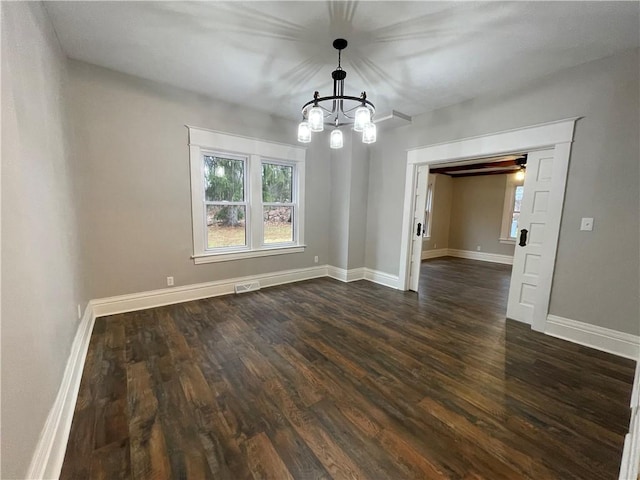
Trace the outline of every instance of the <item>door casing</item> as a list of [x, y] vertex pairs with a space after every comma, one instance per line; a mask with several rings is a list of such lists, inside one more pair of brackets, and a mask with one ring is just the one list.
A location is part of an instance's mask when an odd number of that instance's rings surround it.
[[549, 202], [551, 206], [544, 241], [543, 256], [541, 260], [539, 285], [536, 294], [532, 319], [532, 329], [544, 332], [548, 316], [552, 282], [555, 264], [569, 160], [575, 127], [575, 122], [581, 117], [575, 117], [511, 130], [462, 139], [408, 150], [407, 156], [399, 278], [399, 289], [408, 291], [410, 275], [411, 234], [414, 228], [413, 221], [416, 173], [419, 165], [433, 165], [484, 157], [498, 156], [515, 152], [526, 152], [554, 148], [554, 175], [558, 175], [556, 187], [550, 194]]

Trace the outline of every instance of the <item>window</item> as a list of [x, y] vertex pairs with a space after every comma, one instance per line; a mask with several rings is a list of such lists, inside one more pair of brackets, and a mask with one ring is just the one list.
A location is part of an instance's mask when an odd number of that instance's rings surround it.
[[245, 170], [246, 158], [235, 158], [230, 155], [205, 155], [203, 156], [204, 168], [204, 188], [206, 211], [207, 239], [207, 249], [238, 247], [243, 247], [247, 245], [246, 230], [247, 204], [245, 194]]
[[435, 175], [429, 173], [428, 178], [427, 191], [426, 198], [425, 213], [423, 229], [423, 237], [427, 239], [431, 237], [431, 232], [433, 212], [433, 200], [435, 185]]
[[524, 191], [524, 187], [521, 181], [516, 180], [515, 174], [507, 176], [505, 198], [503, 209], [502, 225], [500, 239], [500, 243], [515, 244], [518, 232], [518, 223]]
[[262, 162], [262, 191], [263, 213], [263, 244], [291, 243], [294, 239], [294, 229], [295, 207], [293, 191], [294, 166], [269, 162]]
[[194, 258], [196, 264], [270, 255], [304, 252], [304, 167], [305, 149], [298, 147], [252, 139], [189, 127]]

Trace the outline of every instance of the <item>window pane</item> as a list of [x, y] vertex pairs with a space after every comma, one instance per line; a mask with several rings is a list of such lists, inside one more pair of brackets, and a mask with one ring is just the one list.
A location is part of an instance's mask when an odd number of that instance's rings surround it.
[[263, 202], [271, 202], [292, 203], [292, 189], [293, 167], [291, 166], [262, 163], [262, 184]]
[[516, 238], [517, 233], [519, 216], [519, 212], [514, 212], [512, 216], [512, 218], [510, 230], [510, 235], [509, 233], [510, 238]]
[[293, 242], [293, 207], [286, 207], [273, 206], [269, 207], [264, 207], [264, 244]]
[[207, 205], [207, 218], [208, 248], [214, 248], [240, 246], [246, 246], [246, 224], [245, 220], [246, 216], [245, 206], [217, 205]]
[[244, 201], [244, 161], [213, 156], [204, 156], [205, 201], [230, 201], [239, 202]]
[[520, 212], [521, 210], [521, 206], [523, 195], [524, 187], [522, 186], [517, 186], [515, 190], [514, 201], [514, 212]]

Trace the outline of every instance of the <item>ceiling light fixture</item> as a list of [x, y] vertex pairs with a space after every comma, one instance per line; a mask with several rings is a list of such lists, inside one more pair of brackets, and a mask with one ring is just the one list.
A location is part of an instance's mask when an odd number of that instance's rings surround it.
[[520, 167], [515, 176], [516, 181], [520, 182], [524, 180], [525, 179], [526, 169], [527, 157], [525, 154], [525, 156], [516, 160], [516, 164]]
[[373, 122], [376, 107], [367, 99], [366, 92], [362, 92], [360, 97], [344, 95], [344, 81], [346, 73], [341, 66], [341, 51], [347, 47], [348, 42], [344, 39], [335, 39], [332, 46], [338, 50], [338, 67], [332, 72], [333, 84], [333, 95], [320, 97], [319, 92], [315, 91], [313, 99], [302, 106], [302, 121], [298, 127], [298, 141], [302, 143], [309, 143], [311, 139], [311, 132], [323, 132], [325, 125], [333, 128], [330, 137], [330, 148], [343, 148], [343, 135], [340, 127], [347, 125], [353, 125], [353, 131], [362, 132], [362, 141], [366, 144], [374, 143], [376, 139], [376, 126]]

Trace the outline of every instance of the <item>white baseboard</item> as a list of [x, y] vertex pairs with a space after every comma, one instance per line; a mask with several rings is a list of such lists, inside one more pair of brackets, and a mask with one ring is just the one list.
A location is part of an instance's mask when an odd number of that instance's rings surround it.
[[61, 385], [42, 431], [28, 470], [27, 479], [57, 479], [60, 474], [66, 449], [85, 361], [95, 320], [95, 316], [89, 303], [81, 319], [71, 347], [71, 352], [66, 365]]
[[327, 276], [345, 282], [349, 282], [361, 280], [366, 280], [385, 286], [396, 289], [398, 288], [399, 280], [397, 275], [393, 275], [383, 272], [366, 268], [359, 268], [347, 270], [332, 266], [327, 266]]
[[640, 337], [638, 336], [557, 316], [555, 315], [548, 315], [545, 333], [549, 335], [617, 355], [635, 360], [639, 358], [640, 354]]
[[625, 437], [623, 452], [619, 477], [619, 480], [636, 480], [640, 475], [640, 357], [639, 355], [635, 375], [630, 405], [631, 407], [631, 414], [629, 432]]
[[447, 256], [449, 255], [448, 250], [447, 248], [442, 248], [438, 249], [428, 250], [423, 250], [421, 256], [422, 260], [441, 257]]
[[348, 270], [333, 266], [327, 266], [327, 276], [345, 282], [349, 282], [356, 281], [364, 279], [364, 268], [357, 268]]
[[364, 270], [364, 278], [369, 281], [385, 286], [396, 289], [398, 289], [399, 282], [399, 278], [397, 275], [393, 275], [383, 272], [366, 268]]
[[447, 255], [455, 257], [482, 261], [502, 264], [513, 265], [513, 255], [505, 255], [488, 253], [484, 252], [472, 251], [453, 249], [447, 249]]
[[90, 303], [96, 317], [139, 310], [206, 298], [235, 293], [235, 284], [258, 281], [261, 287], [267, 287], [327, 276], [328, 266], [313, 267], [275, 272], [266, 274], [248, 276], [203, 283], [156, 290], [92, 300]]

